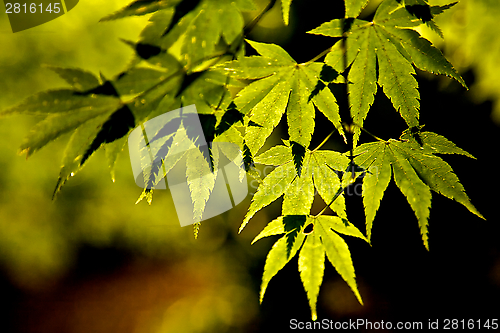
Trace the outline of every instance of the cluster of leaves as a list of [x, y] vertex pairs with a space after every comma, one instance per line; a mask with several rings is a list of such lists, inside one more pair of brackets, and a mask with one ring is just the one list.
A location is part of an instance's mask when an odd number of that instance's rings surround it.
[[[196, 104], [207, 142], [226, 141], [237, 145], [243, 153], [246, 170], [251, 174], [254, 163], [274, 166], [274, 170], [262, 179], [241, 226], [240, 231], [258, 211], [283, 196], [282, 215], [269, 223], [253, 242], [271, 235], [281, 235], [267, 255], [260, 296], [261, 302], [271, 278], [299, 252], [299, 272], [310, 303], [313, 319], [317, 319], [316, 302], [323, 277], [325, 255], [361, 302], [349, 249], [340, 234], [357, 237], [370, 242], [373, 221], [392, 176], [416, 215], [424, 244], [428, 248], [427, 229], [432, 190], [458, 202], [480, 217], [450, 166], [435, 154], [460, 154], [473, 157], [439, 134], [422, 131], [419, 122], [419, 94], [414, 68], [451, 77], [466, 87], [464, 81], [438, 49], [412, 29], [424, 23], [440, 34], [433, 17], [454, 5], [431, 6], [424, 0], [383, 0], [370, 21], [357, 18], [369, 0], [345, 0], [345, 17], [326, 22], [308, 33], [333, 37], [333, 46], [310, 61], [298, 64], [281, 46], [244, 39], [246, 35], [274, 1], [246, 26], [242, 12], [256, 10], [252, 0], [138, 0], [102, 20], [112, 20], [134, 15], [152, 14], [138, 42], [124, 41], [136, 50], [134, 59], [124, 71], [112, 79], [97, 77], [85, 70], [53, 68], [72, 88], [39, 93], [0, 114], [35, 114], [44, 116], [21, 145], [21, 150], [29, 156], [63, 134], [71, 132], [54, 195], [58, 193], [66, 181], [81, 169], [96, 150], [104, 146], [111, 170], [131, 131], [154, 117], [186, 105]], [[144, 173], [145, 184], [151, 184], [138, 199], [152, 200], [152, 189], [184, 155], [166, 161], [171, 145], [189, 147], [198, 141], [182, 118], [166, 122], [150, 140], [162, 140], [158, 150], [148, 152], [151, 157], [162, 162]], [[379, 85], [409, 127], [399, 139], [381, 140], [358, 145], [359, 137]], [[197, 220], [201, 220], [217, 174], [210, 179], [200, 177], [216, 169], [219, 151], [211, 151], [208, 155], [194, 152], [186, 158], [187, 178]], [[314, 129], [316, 108], [332, 123], [332, 129], [346, 139], [343, 122], [352, 123], [354, 134], [350, 154], [309, 147]], [[343, 191], [362, 176], [362, 193], [366, 218], [366, 236], [348, 221]], [[289, 136], [284, 143], [260, 152], [285, 113]], [[351, 119], [341, 119], [337, 99], [332, 88], [336, 85], [346, 85]], [[326, 207], [317, 215], [310, 214], [316, 192], [324, 202]], [[291, 2], [283, 0], [282, 4], [283, 20], [287, 25]], [[249, 44], [259, 55], [245, 56], [245, 43]], [[335, 215], [324, 215], [328, 206]]]

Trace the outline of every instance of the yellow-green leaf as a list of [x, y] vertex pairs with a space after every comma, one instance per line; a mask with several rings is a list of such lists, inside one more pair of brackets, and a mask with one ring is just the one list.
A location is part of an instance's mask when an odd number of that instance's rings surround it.
[[316, 305], [320, 287], [322, 283], [325, 266], [325, 249], [319, 237], [319, 233], [314, 231], [307, 236], [299, 255], [298, 265], [301, 279], [306, 292], [311, 310], [311, 314], [312, 320], [316, 320], [317, 316]]

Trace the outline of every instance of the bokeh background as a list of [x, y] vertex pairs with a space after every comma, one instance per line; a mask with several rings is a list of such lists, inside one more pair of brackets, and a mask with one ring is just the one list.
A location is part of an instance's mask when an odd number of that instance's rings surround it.
[[[237, 230], [250, 201], [250, 196], [235, 209], [202, 223], [199, 240], [193, 240], [192, 228], [178, 225], [169, 191], [156, 191], [151, 207], [145, 202], [134, 204], [141, 192], [134, 182], [127, 150], [121, 154], [117, 164], [116, 181], [112, 183], [102, 150], [95, 154], [84, 170], [71, 179], [55, 201], [51, 201], [67, 136], [55, 141], [27, 160], [18, 154], [17, 148], [38, 119], [20, 116], [0, 119], [0, 332], [100, 332], [253, 332], [286, 331], [292, 318], [309, 320], [310, 312], [297, 269], [297, 259], [292, 260], [270, 283], [263, 304], [258, 304], [258, 292], [266, 255], [276, 238], [266, 239], [250, 246], [251, 241], [266, 224], [280, 214], [279, 201], [258, 213], [240, 235]], [[358, 239], [346, 239], [351, 249], [359, 286], [365, 305], [359, 305], [349, 288], [328, 263], [318, 302], [318, 317], [338, 321], [361, 319], [376, 321], [426, 321], [438, 319], [500, 319], [500, 214], [498, 210], [500, 121], [500, 25], [500, 4], [495, 0], [464, 0], [437, 19], [445, 35], [445, 42], [424, 28], [423, 33], [442, 49], [463, 76], [470, 88], [468, 92], [447, 78], [418, 73], [421, 98], [421, 120], [428, 130], [442, 134], [475, 156], [477, 161], [461, 156], [444, 156], [461, 180], [471, 200], [488, 220], [483, 222], [458, 204], [435, 194], [430, 215], [430, 252], [423, 248], [416, 219], [407, 202], [394, 184], [390, 184], [374, 224], [371, 247]], [[126, 5], [129, 1], [113, 0], [105, 2], [86, 0], [57, 20], [13, 35], [6, 13], [0, 12], [0, 109], [19, 103], [23, 98], [42, 90], [65, 86], [64, 81], [43, 65], [84, 68], [108, 77], [118, 74], [132, 57], [132, 50], [118, 39], [136, 40], [148, 17], [130, 18], [114, 22], [98, 23], [100, 18]], [[332, 44], [329, 38], [304, 34], [323, 22], [342, 15], [340, 2], [293, 0], [290, 26], [283, 26], [278, 2], [253, 31], [249, 38], [281, 44], [299, 62], [309, 60]], [[385, 138], [398, 137], [406, 126], [380, 91], [365, 124], [372, 133]], [[364, 231], [362, 200], [354, 195], [347, 200], [350, 221]], [[312, 146], [321, 141], [330, 129], [319, 115]], [[341, 142], [334, 138], [325, 148], [346, 150]], [[372, 1], [364, 14], [369, 15], [380, 1]], [[268, 143], [278, 142], [282, 125]], [[313, 209], [322, 209], [321, 200], [316, 200]], [[267, 1], [255, 1], [263, 8]], [[430, 4], [445, 4], [440, 0]]]

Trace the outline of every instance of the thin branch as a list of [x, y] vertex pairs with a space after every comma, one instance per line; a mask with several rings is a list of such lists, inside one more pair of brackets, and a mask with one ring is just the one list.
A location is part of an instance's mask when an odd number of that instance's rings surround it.
[[327, 137], [311, 152], [315, 152], [316, 151], [324, 145], [333, 134], [336, 130], [332, 130], [334, 131], [331, 131]]
[[356, 126], [366, 133], [371, 136], [375, 139], [379, 141], [385, 142], [387, 140], [384, 140], [378, 137], [371, 133], [367, 130], [358, 124], [354, 122], [352, 122], [352, 125]]
[[343, 193], [344, 189], [342, 186], [341, 186], [331, 201], [316, 215], [314, 216], [317, 217], [323, 214], [326, 209], [331, 206], [336, 199]]
[[314, 62], [327, 54], [331, 51], [332, 47], [329, 47], [329, 48], [323, 51], [319, 54], [310, 60], [305, 63], [306, 64], [308, 64]]
[[249, 23], [244, 27], [244, 35], [246, 35], [252, 31], [253, 29], [266, 13], [275, 5], [276, 1], [277, 0], [271, 0], [265, 8]]

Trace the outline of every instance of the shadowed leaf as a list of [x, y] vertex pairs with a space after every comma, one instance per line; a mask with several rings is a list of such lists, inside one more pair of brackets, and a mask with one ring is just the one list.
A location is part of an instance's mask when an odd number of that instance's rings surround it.
[[286, 234], [286, 244], [287, 256], [290, 256], [293, 246], [295, 243], [298, 234], [302, 229], [306, 221], [307, 215], [284, 215], [283, 218], [284, 230]]

